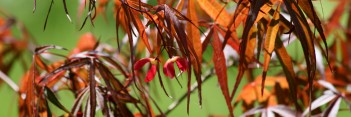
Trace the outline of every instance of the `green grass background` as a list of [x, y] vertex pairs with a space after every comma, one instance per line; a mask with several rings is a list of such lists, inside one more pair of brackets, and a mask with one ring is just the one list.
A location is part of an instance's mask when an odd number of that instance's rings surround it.
[[[43, 29], [45, 18], [50, 4], [50, 0], [37, 0], [37, 10], [33, 13], [33, 8], [34, 0], [0, 0], [0, 9], [14, 17], [20, 22], [24, 23], [27, 28], [39, 45], [50, 45], [52, 44], [62, 46], [71, 50], [75, 45], [80, 35], [84, 34], [86, 32], [93, 32], [96, 36], [102, 40], [102, 42], [115, 44], [114, 37], [115, 39], [115, 25], [111, 9], [106, 12], [108, 18], [104, 19], [100, 16], [98, 16], [95, 22], [95, 27], [93, 27], [88, 23], [82, 31], [78, 31], [82, 23], [77, 21], [77, 12], [78, 0], [67, 1], [71, 17], [73, 22], [69, 22], [64, 12], [62, 1], [55, 0], [45, 32]], [[217, 83], [216, 77], [211, 77], [207, 82], [203, 84], [203, 105], [201, 109], [198, 103], [197, 92], [194, 93], [191, 98], [191, 110], [189, 116], [199, 117], [197, 116], [220, 115], [227, 115], [228, 111], [223, 96]], [[0, 87], [0, 117], [13, 117], [17, 116], [18, 97], [16, 93], [11, 90], [7, 85], [1, 84]], [[167, 88], [171, 95], [176, 98], [171, 99], [165, 96], [162, 90], [158, 90], [160, 87], [157, 80], [150, 84], [150, 88], [159, 105], [165, 110], [172, 102], [186, 92], [186, 88], [180, 88], [177, 83], [172, 81], [172, 88]], [[69, 108], [71, 108], [73, 104], [73, 96], [71, 92], [63, 91], [59, 93], [59, 97], [64, 105]], [[11, 71], [9, 75], [17, 84], [19, 84], [19, 80], [22, 76], [24, 72], [21, 68], [21, 63], [16, 63], [14, 68]], [[169, 116], [188, 116], [186, 113], [186, 101], [183, 101]], [[332, 2], [326, 2], [322, 2], [324, 9], [324, 17], [327, 18], [331, 14], [331, 10], [336, 4]], [[237, 68], [230, 68], [228, 75], [230, 87], [234, 84]], [[339, 116], [351, 116], [350, 112], [344, 111], [339, 113]], [[53, 106], [50, 106], [55, 113], [63, 114], [63, 112]], [[186, 77], [178, 79], [185, 87], [186, 81]], [[319, 1], [314, 1], [316, 7], [321, 12]], [[242, 113], [240, 109], [235, 109], [235, 113], [238, 114]], [[211, 57], [211, 54], [205, 54], [205, 57]], [[346, 108], [345, 104], [342, 104], [342, 108]], [[242, 87], [246, 81], [243, 81], [241, 84]], [[109, 7], [113, 7], [110, 4]]]

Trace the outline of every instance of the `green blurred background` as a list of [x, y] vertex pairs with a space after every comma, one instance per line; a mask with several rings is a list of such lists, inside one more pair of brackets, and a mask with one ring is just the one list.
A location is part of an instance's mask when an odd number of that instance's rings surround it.
[[[103, 42], [101, 43], [108, 43], [115, 44], [115, 22], [113, 16], [111, 3], [107, 10], [105, 19], [99, 15], [95, 21], [95, 27], [92, 27], [88, 21], [83, 30], [79, 31], [81, 24], [78, 20], [77, 16], [78, 0], [67, 1], [68, 9], [73, 22], [70, 23], [65, 14], [62, 1], [55, 0], [45, 32], [43, 29], [46, 15], [50, 5], [51, 0], [37, 0], [37, 10], [33, 13], [34, 0], [0, 0], [0, 10], [1, 10], [16, 18], [16, 20], [23, 23], [40, 46], [41, 45], [58, 45], [66, 48], [70, 50], [75, 46], [77, 41], [81, 35], [87, 32], [91, 32]], [[191, 110], [189, 116], [194, 116], [223, 115], [227, 115], [228, 111], [222, 94], [218, 85], [216, 77], [211, 77], [207, 82], [203, 84], [203, 104], [202, 108], [199, 107], [197, 93], [195, 92], [191, 99]], [[17, 94], [11, 90], [9, 86], [2, 84], [0, 86], [0, 117], [13, 117], [18, 116], [17, 112], [18, 98]], [[154, 98], [155, 96], [157, 100], [164, 112], [172, 102], [186, 92], [186, 88], [180, 88], [176, 82], [172, 82], [173, 88], [167, 88], [174, 98], [172, 99], [166, 97], [162, 91], [153, 92]], [[19, 84], [19, 80], [22, 76], [24, 72], [21, 67], [22, 67], [21, 63], [17, 62], [9, 75], [17, 84]], [[62, 102], [66, 107], [71, 108], [74, 102], [72, 93], [62, 91], [64, 92], [59, 92], [58, 96]], [[188, 116], [186, 113], [186, 101], [183, 101], [175, 110], [170, 113], [170, 116]], [[329, 17], [332, 9], [336, 4], [336, 2], [326, 2], [323, 0], [322, 4], [324, 8], [324, 17]], [[228, 71], [234, 71], [229, 73], [229, 86], [232, 87], [237, 69], [232, 67]], [[150, 84], [150, 88], [161, 89], [157, 80]], [[340, 116], [351, 116], [350, 112], [344, 111], [338, 114]], [[314, 1], [316, 8], [321, 11], [321, 6], [319, 1]], [[51, 106], [56, 113], [63, 114], [63, 112], [53, 106]], [[186, 83], [186, 78], [179, 78], [184, 87]], [[240, 109], [236, 109], [235, 114], [241, 114]], [[205, 56], [210, 57], [210, 54], [205, 54]], [[294, 49], [290, 49], [290, 51], [297, 51]], [[243, 81], [241, 86], [247, 81]], [[273, 67], [270, 71], [274, 71]], [[342, 107], [346, 107], [344, 103]]]

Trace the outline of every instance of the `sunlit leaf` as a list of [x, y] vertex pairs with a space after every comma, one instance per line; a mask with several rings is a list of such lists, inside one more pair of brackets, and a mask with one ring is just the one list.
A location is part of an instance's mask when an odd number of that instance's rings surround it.
[[311, 107], [308, 107], [303, 113], [304, 116], [308, 114], [309, 110], [309, 109], [313, 110], [329, 102], [337, 97], [337, 95], [331, 94], [327, 94], [323, 95], [318, 98], [311, 103]]
[[278, 33], [279, 29], [279, 22], [280, 8], [280, 4], [279, 4], [273, 16], [273, 18], [269, 23], [268, 29], [267, 30], [264, 48], [264, 58], [262, 78], [262, 87], [261, 92], [263, 96], [263, 89], [266, 75], [268, 70], [271, 57], [273, 51], [275, 47], [275, 41], [277, 38]]
[[218, 2], [213, 0], [210, 2], [210, 0], [197, 0], [197, 2], [202, 9], [210, 16], [213, 20], [216, 19], [216, 22], [222, 26], [227, 27], [230, 22], [230, 17], [229, 19], [230, 15], [227, 12], [226, 10], [220, 10], [223, 9], [223, 6], [219, 3]]
[[332, 117], [336, 117], [339, 111], [339, 109], [342, 98], [338, 97], [340, 98], [335, 99], [328, 107], [323, 113], [323, 116]]
[[318, 83], [324, 87], [336, 93], [338, 92], [334, 86], [330, 83], [324, 80], [318, 80]]

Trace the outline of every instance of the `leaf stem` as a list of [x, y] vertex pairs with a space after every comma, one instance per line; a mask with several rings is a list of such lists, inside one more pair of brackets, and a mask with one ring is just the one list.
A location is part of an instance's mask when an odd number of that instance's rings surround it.
[[[169, 105], [167, 111], [163, 114], [167, 115], [178, 106], [179, 106], [180, 103], [186, 99], [188, 91], [187, 93], [183, 94], [180, 98], [176, 100], [171, 104]], [[213, 68], [209, 70], [206, 75], [201, 78], [202, 83], [205, 83], [205, 81], [208, 81], [209, 77], [210, 77], [214, 74], [214, 70]], [[196, 81], [195, 83], [191, 85], [191, 87], [190, 94], [194, 93], [194, 91], [198, 88], [198, 84]]]
[[16, 83], [11, 80], [8, 76], [1, 71], [0, 72], [0, 79], [7, 83], [15, 92], [18, 92], [19, 90], [19, 88]]

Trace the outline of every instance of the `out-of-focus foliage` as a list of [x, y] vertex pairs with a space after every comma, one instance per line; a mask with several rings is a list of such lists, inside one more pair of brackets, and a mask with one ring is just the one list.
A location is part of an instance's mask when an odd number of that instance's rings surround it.
[[[67, 6], [71, 1], [62, 0], [62, 7], [69, 21], [74, 22], [71, 18], [71, 12], [78, 12], [79, 31], [84, 29], [87, 24], [95, 25], [94, 20], [100, 16], [106, 18], [106, 11], [113, 11], [115, 32], [117, 47], [101, 42], [93, 34], [89, 33], [82, 35], [74, 49], [69, 50], [57, 45], [38, 46], [21, 23], [10, 17], [0, 18], [0, 61], [1, 79], [13, 88], [19, 97], [19, 116], [61, 116], [50, 110], [54, 106], [65, 112], [64, 116], [94, 116], [99, 113], [105, 116], [166, 116], [187, 99], [186, 112], [191, 113], [191, 94], [196, 92], [198, 97], [198, 104], [206, 106], [203, 102], [203, 93], [212, 93], [203, 89], [203, 84], [212, 78], [216, 78], [223, 96], [229, 116], [234, 116], [235, 110], [242, 110], [242, 117], [257, 114], [264, 116], [307, 116], [311, 115], [334, 116], [341, 111], [351, 111], [351, 86], [350, 82], [351, 74], [351, 42], [351, 16], [348, 17], [348, 25], [339, 24], [342, 14], [349, 12], [350, 2], [346, 0], [340, 0], [332, 15], [326, 21], [321, 19], [311, 0], [235, 0], [231, 1], [203, 0], [165, 0], [149, 1], [127, 0], [79, 0], [78, 11], [69, 10]], [[170, 89], [178, 87], [170, 85], [169, 81], [178, 82], [180, 87], [185, 87], [187, 92], [165, 109], [151, 93], [155, 90], [163, 90], [163, 94], [171, 98]], [[25, 72], [20, 83], [18, 87], [7, 75], [14, 62], [22, 60]], [[74, 93], [74, 103], [72, 108], [64, 106], [56, 95], [64, 90]], [[51, 0], [45, 20], [43, 24], [44, 30], [49, 26], [51, 10], [57, 1]], [[32, 63], [28, 63], [21, 59], [22, 53], [33, 49]], [[22, 39], [14, 38], [9, 27], [18, 26]], [[248, 81], [240, 91], [239, 86], [244, 77]], [[346, 102], [347, 109], [340, 109], [341, 100]], [[177, 78], [185, 76], [187, 82], [185, 85]], [[299, 53], [298, 48], [302, 50], [300, 54], [292, 54], [291, 50]], [[34, 0], [34, 10], [39, 1]], [[238, 72], [237, 76], [233, 77], [233, 70]], [[156, 87], [149, 84], [158, 81]], [[120, 35], [119, 30], [123, 30], [124, 35]], [[290, 49], [293, 44], [299, 47]], [[5, 60], [9, 56], [14, 57]], [[295, 57], [300, 55], [304, 57]]]

